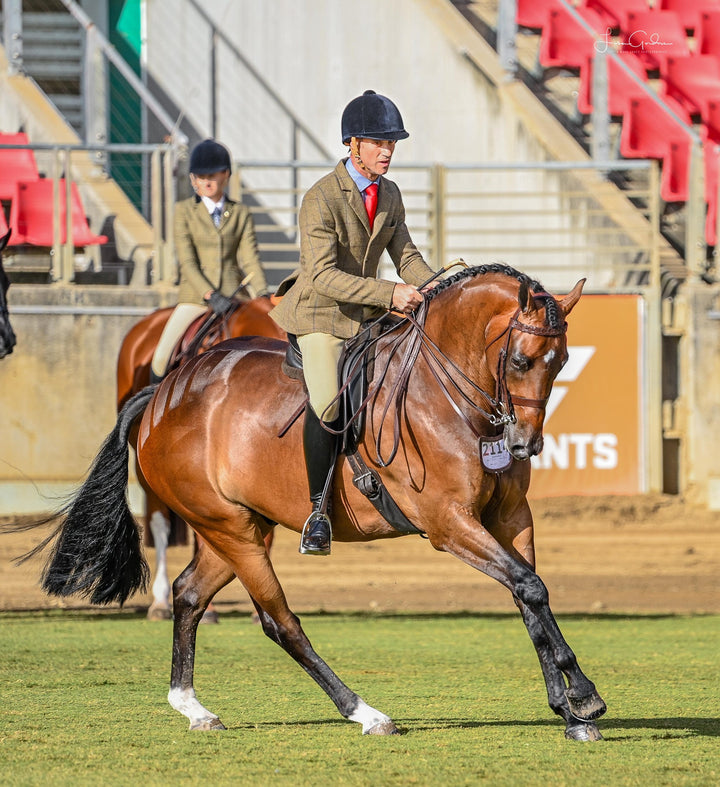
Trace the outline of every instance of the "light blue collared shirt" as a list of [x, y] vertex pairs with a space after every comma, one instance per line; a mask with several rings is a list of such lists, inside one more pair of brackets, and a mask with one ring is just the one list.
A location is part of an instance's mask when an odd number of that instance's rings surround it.
[[350, 176], [356, 184], [364, 199], [365, 197], [364, 192], [369, 185], [374, 182], [379, 184], [380, 176], [376, 181], [372, 181], [358, 171], [352, 163], [350, 158], [348, 158], [345, 165]]

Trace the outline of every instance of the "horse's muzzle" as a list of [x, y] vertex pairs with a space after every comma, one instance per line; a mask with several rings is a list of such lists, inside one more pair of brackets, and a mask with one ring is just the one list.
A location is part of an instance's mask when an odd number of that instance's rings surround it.
[[515, 460], [527, 460], [541, 452], [543, 447], [543, 438], [542, 431], [533, 431], [526, 435], [522, 431], [512, 427], [516, 425], [511, 425], [506, 428], [505, 438], [506, 447]]

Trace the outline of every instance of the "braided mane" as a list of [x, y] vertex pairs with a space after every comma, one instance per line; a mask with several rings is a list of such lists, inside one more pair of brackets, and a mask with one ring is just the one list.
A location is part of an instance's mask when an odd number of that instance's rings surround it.
[[553, 328], [561, 327], [561, 317], [557, 301], [545, 291], [544, 287], [537, 281], [507, 265], [496, 263], [468, 267], [440, 281], [435, 287], [426, 294], [427, 299], [431, 300], [439, 294], [459, 281], [491, 273], [499, 273], [526, 283], [530, 290], [535, 296], [544, 300], [546, 323]]

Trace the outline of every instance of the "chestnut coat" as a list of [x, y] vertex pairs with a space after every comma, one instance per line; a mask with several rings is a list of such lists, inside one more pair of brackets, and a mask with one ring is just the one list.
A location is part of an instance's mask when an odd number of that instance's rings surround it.
[[283, 329], [296, 335], [320, 332], [347, 339], [355, 335], [363, 321], [377, 316], [391, 307], [394, 282], [375, 278], [382, 252], [387, 250], [402, 280], [418, 287], [434, 274], [412, 241], [405, 223], [405, 212], [400, 191], [396, 184], [384, 177], [380, 179], [376, 217], [371, 231], [362, 195], [346, 169], [345, 159], [307, 191], [298, 214], [301, 244], [299, 269], [281, 284], [277, 294], [284, 296], [270, 314]]
[[252, 273], [252, 278], [248, 284], [248, 291], [251, 296], [265, 294], [267, 290], [265, 276], [259, 261], [254, 225], [248, 208], [242, 204], [226, 198], [219, 227], [215, 227], [213, 220], [204, 204], [196, 195], [178, 203], [175, 208], [174, 229], [175, 245], [180, 274], [178, 302], [207, 305], [202, 297], [210, 290], [220, 290], [224, 295], [231, 296], [245, 276]]

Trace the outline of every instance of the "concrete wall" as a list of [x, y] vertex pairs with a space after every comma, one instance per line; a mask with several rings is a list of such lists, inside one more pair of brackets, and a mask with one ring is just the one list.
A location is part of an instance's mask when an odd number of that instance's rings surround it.
[[58, 497], [76, 486], [85, 474], [103, 440], [115, 423], [115, 371], [118, 352], [124, 335], [140, 316], [174, 301], [173, 292], [147, 289], [137, 291], [119, 287], [47, 286], [25, 286], [13, 285], [8, 296], [11, 321], [17, 337], [16, 350], [0, 362], [0, 514], [46, 511], [57, 507]]
[[701, 283], [687, 283], [683, 289], [682, 298], [687, 313], [687, 327], [683, 340], [687, 344], [682, 353], [683, 365], [681, 376], [682, 428], [685, 434], [684, 446], [682, 488], [691, 498], [713, 510], [720, 512], [720, 285], [710, 287]]
[[[361, 4], [339, 0], [245, 0], [235, 3], [201, 3], [202, 10], [214, 20], [267, 86], [267, 90], [223, 44], [219, 44], [219, 95], [216, 136], [227, 144], [237, 159], [288, 159], [288, 117], [268, 100], [269, 90], [287, 105], [335, 157], [345, 154], [340, 138], [340, 117], [345, 104], [368, 88], [387, 95], [398, 104], [411, 137], [397, 147], [396, 158], [405, 162], [513, 160], [528, 161], [546, 157], [542, 150], [512, 114], [504, 109], [493, 86], [472, 66], [429, 12], [427, 0], [367, 0]], [[211, 106], [210, 27], [187, 0], [147, 0], [147, 71], [203, 134], [211, 134], [213, 121]], [[299, 155], [317, 159], [318, 153], [308, 146]]]

